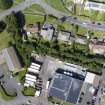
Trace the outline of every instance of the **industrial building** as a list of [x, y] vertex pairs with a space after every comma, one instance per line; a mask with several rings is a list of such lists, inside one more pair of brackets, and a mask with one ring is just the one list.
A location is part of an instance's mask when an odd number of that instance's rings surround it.
[[88, 72], [83, 73], [85, 74], [81, 73], [80, 74], [78, 73], [72, 71], [74, 70], [69, 70], [65, 69], [67, 70], [62, 69], [58, 69], [55, 74], [54, 77], [53, 77], [49, 87], [49, 90], [48, 97], [52, 97], [62, 100], [63, 102], [72, 103], [78, 105], [87, 105], [87, 101], [85, 99], [82, 101], [80, 101], [81, 97], [81, 94], [83, 91], [84, 95], [84, 96], [88, 96], [88, 93], [90, 93], [85, 91], [87, 88], [89, 92], [90, 90], [91, 92], [91, 96], [89, 96], [89, 99], [92, 99], [92, 96], [95, 92], [99, 84], [99, 80], [100, 80], [99, 76], [98, 76], [95, 74]]
[[54, 76], [50, 86], [49, 93], [49, 98], [50, 96], [53, 97], [63, 100], [65, 102], [73, 103], [76, 104], [78, 99], [78, 97], [80, 93], [81, 87], [82, 89], [83, 82], [85, 78], [85, 77], [76, 73], [66, 70], [58, 69]]

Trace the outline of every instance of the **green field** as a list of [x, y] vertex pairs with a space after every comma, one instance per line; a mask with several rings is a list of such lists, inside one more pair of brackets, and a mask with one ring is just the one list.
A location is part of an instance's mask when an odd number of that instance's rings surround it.
[[5, 31], [1, 33], [0, 34], [0, 50], [2, 50], [4, 48], [9, 46], [9, 42], [12, 42], [10, 41], [14, 42], [13, 41], [12, 36]]

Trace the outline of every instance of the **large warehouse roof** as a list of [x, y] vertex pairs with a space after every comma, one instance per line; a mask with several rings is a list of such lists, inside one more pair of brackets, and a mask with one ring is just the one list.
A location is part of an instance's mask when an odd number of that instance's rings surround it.
[[79, 97], [80, 92], [83, 82], [83, 80], [78, 79], [75, 77], [74, 79], [74, 76], [70, 76], [62, 73], [56, 73], [54, 77], [50, 86], [49, 95], [50, 96], [58, 98], [64, 101], [76, 104], [76, 103], [78, 99], [78, 95]]

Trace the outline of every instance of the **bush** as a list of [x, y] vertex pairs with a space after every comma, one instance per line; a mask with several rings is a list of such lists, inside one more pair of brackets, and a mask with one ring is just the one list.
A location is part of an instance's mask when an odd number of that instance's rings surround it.
[[34, 96], [35, 94], [35, 90], [36, 92], [35, 88], [31, 87], [24, 87], [23, 94], [26, 96]]
[[10, 8], [12, 6], [13, 2], [12, 0], [0, 0], [0, 9], [5, 9], [3, 10]]

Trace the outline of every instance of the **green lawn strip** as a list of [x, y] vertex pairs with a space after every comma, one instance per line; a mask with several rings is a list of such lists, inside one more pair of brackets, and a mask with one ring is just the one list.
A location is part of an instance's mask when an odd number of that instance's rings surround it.
[[68, 8], [74, 4], [73, 0], [64, 0], [64, 5], [65, 3], [66, 8]]
[[56, 20], [58, 19], [52, 16], [48, 16], [47, 21], [49, 24], [57, 24], [58, 21]]
[[1, 33], [0, 34], [0, 49], [1, 51], [4, 47], [5, 48], [9, 46], [9, 42], [13, 42], [13, 39], [11, 35], [5, 31]]
[[11, 7], [14, 7], [21, 3], [22, 2], [26, 1], [24, 0], [14, 0], [13, 2], [13, 6]]
[[6, 93], [0, 85], [0, 96], [6, 101], [8, 101], [13, 99], [15, 98], [6, 94]]
[[105, 36], [105, 32], [101, 31], [96, 31], [92, 32], [94, 33], [92, 37], [92, 38], [97, 37], [97, 38], [101, 38]]
[[44, 21], [44, 16], [38, 15], [25, 14], [26, 25], [27, 24], [33, 24], [37, 22], [39, 22], [43, 23]]
[[68, 12], [65, 8], [62, 2], [62, 0], [45, 0], [46, 2], [47, 3], [53, 7], [54, 8], [60, 11], [68, 13]]
[[80, 5], [76, 5], [76, 15], [79, 15], [81, 12], [81, 6]]
[[66, 21], [62, 23], [62, 25], [66, 31], [67, 30], [72, 31], [73, 26], [68, 22]]
[[34, 11], [39, 11], [37, 12], [45, 13], [44, 9], [39, 5], [37, 4], [33, 4], [32, 6], [24, 10], [25, 13], [32, 12], [34, 13]]
[[78, 30], [77, 34], [84, 35], [85, 35], [88, 30], [89, 29], [79, 26], [78, 25]]
[[59, 99], [54, 97], [48, 97], [48, 101], [52, 102], [53, 103], [59, 103], [59, 104], [63, 101]]
[[48, 97], [48, 100], [53, 103], [57, 103], [58, 104], [63, 103], [63, 105], [76, 105], [68, 102], [64, 102], [64, 101], [54, 97]]
[[23, 94], [26, 96], [34, 96], [36, 91], [36, 89], [32, 87], [24, 87]]
[[103, 12], [99, 12], [97, 17], [97, 21], [100, 21], [105, 22], [105, 13]]
[[62, 103], [65, 105], [75, 105], [75, 104], [67, 102]]
[[90, 15], [90, 19], [93, 20], [97, 20], [98, 14], [99, 12], [98, 11], [90, 10], [90, 14], [88, 15]]

